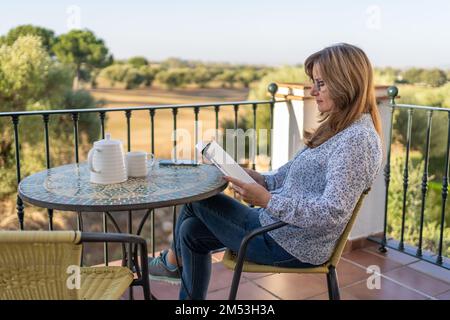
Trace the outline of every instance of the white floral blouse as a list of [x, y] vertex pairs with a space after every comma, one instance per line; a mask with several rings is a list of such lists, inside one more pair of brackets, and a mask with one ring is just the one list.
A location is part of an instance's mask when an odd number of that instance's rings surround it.
[[364, 190], [370, 187], [380, 170], [382, 161], [382, 153], [381, 140], [374, 127], [371, 115], [366, 113], [348, 127], [331, 138], [321, 145], [315, 148], [305, 147], [296, 154], [294, 158], [277, 170], [263, 174], [267, 185], [272, 197], [266, 209], [262, 209], [259, 218], [263, 226], [273, 223], [280, 220], [290, 224], [269, 233], [274, 240], [289, 253], [303, 262], [318, 265], [326, 262], [331, 256], [336, 243], [343, 231], [359, 198]]

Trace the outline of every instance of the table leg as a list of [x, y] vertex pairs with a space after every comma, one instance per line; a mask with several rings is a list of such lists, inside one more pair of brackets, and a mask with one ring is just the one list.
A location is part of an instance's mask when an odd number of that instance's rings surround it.
[[[83, 231], [83, 221], [82, 212], [77, 212], [77, 227], [78, 231], [84, 232]], [[82, 247], [81, 258], [81, 260], [80, 265], [83, 266], [83, 262], [84, 250]]]
[[[122, 232], [116, 221], [110, 212], [105, 212], [109, 219], [112, 223], [116, 231], [116, 232], [121, 233], [123, 233]], [[126, 262], [126, 253], [127, 255], [125, 244], [122, 244], [122, 265], [123, 267], [127, 265]]]
[[[133, 258], [133, 246], [131, 243], [128, 245], [127, 264], [129, 269], [132, 270], [133, 268], [133, 264], [132, 260]], [[132, 211], [128, 211], [128, 233], [131, 234], [133, 229], [132, 226]], [[133, 300], [133, 286], [130, 286], [129, 289], [129, 300]]]
[[[104, 244], [104, 260], [105, 266], [108, 266], [109, 264], [109, 259], [108, 244], [106, 241]], [[102, 216], [103, 220], [103, 232], [106, 233], [108, 232], [108, 227], [107, 222], [108, 224], [107, 216], [108, 215], [104, 212]]]
[[[136, 232], [136, 235], [140, 236], [143, 228], [152, 210], [148, 209], [145, 214], [141, 220], [138, 226], [138, 228]], [[135, 270], [139, 278], [141, 276], [140, 269], [138, 261], [138, 247], [136, 244], [134, 247], [133, 253]]]
[[155, 257], [155, 211], [153, 208], [152, 213], [151, 228], [152, 246], [152, 257]]

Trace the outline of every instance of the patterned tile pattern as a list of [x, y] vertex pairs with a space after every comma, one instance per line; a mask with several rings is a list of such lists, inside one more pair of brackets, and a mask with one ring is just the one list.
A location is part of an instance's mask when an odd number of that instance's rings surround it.
[[175, 200], [204, 194], [220, 188], [227, 183], [222, 179], [222, 174], [214, 165], [184, 166], [169, 166], [149, 168], [149, 174], [143, 178], [129, 178], [126, 182], [106, 185], [94, 184], [89, 181], [89, 170], [86, 162], [78, 164], [71, 164], [53, 168], [32, 175], [22, 180], [19, 186], [19, 194], [26, 199], [38, 201], [41, 205], [46, 203], [73, 206], [111, 206], [130, 205]]

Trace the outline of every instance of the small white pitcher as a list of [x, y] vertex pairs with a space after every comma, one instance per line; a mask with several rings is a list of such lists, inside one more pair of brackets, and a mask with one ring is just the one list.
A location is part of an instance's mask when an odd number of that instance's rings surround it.
[[128, 177], [126, 169], [122, 144], [121, 140], [113, 140], [108, 132], [105, 137], [105, 139], [94, 142], [94, 147], [88, 152], [88, 162], [90, 173], [90, 183], [107, 184], [120, 183], [126, 181]]

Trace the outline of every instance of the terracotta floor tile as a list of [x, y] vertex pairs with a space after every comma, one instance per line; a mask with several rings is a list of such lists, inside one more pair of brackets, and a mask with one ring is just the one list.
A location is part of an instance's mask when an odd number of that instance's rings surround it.
[[425, 296], [403, 287], [391, 281], [381, 277], [381, 289], [368, 289], [366, 281], [362, 281], [348, 287], [341, 289], [341, 299], [346, 300], [415, 300], [423, 300], [429, 298]]
[[420, 261], [409, 265], [407, 266], [411, 268], [426, 274], [430, 276], [441, 280], [447, 283], [448, 284], [450, 284], [450, 270], [444, 268], [439, 266], [437, 266], [425, 261]]
[[386, 253], [382, 253], [378, 250], [379, 246], [380, 245], [369, 247], [362, 250], [370, 252], [396, 262], [400, 264], [405, 265], [415, 262], [419, 261], [419, 259], [401, 252], [397, 251], [398, 250], [388, 248]]
[[445, 292], [450, 289], [450, 285], [437, 279], [423, 273], [417, 271], [408, 267], [401, 267], [403, 268], [396, 269], [386, 273], [384, 275], [392, 279], [408, 286], [431, 296], [435, 296]]
[[[133, 290], [133, 299], [136, 300], [144, 300], [144, 297], [142, 287], [138, 286], [140, 287], [134, 287]], [[123, 295], [122, 294], [121, 300], [129, 300], [129, 290], [127, 289]]]
[[247, 279], [251, 279], [252, 280], [257, 279], [268, 276], [273, 275], [273, 273], [253, 273], [245, 272], [247, 273], [243, 273], [243, 277]]
[[383, 273], [400, 267], [403, 265], [389, 259], [384, 258], [376, 254], [371, 252], [365, 251], [365, 249], [361, 249], [357, 250], [351, 252], [344, 255], [342, 260], [350, 260], [355, 262], [360, 265], [367, 267], [373, 265], [378, 266]]
[[[262, 289], [253, 283], [249, 282], [244, 283], [240, 284], [238, 290], [237, 299], [250, 300], [277, 300], [277, 297]], [[223, 289], [211, 292], [208, 293], [207, 300], [227, 300], [228, 298], [230, 289], [228, 288]]]
[[[336, 268], [340, 287], [346, 286], [352, 283], [365, 279], [370, 275], [366, 271], [366, 270], [347, 261], [341, 259], [337, 267]], [[321, 275], [324, 279], [326, 282], [326, 275]]]
[[[340, 296], [341, 300], [361, 300], [356, 298], [350, 294], [346, 292], [341, 289], [340, 292]], [[329, 298], [328, 293], [323, 293], [323, 294], [306, 299], [308, 300], [329, 300]]]
[[178, 300], [180, 287], [179, 285], [175, 285], [167, 283], [168, 282], [158, 281], [153, 281], [153, 279], [150, 283], [150, 288], [153, 295], [159, 300]]
[[316, 275], [308, 274], [276, 274], [255, 280], [253, 281], [282, 299], [291, 300], [299, 300], [304, 299], [327, 292], [327, 288], [325, 278], [322, 278]]
[[[221, 263], [213, 263], [212, 268], [211, 278], [208, 291], [214, 291], [220, 289], [226, 288], [231, 286], [233, 275], [233, 271], [232, 271], [228, 269]], [[243, 283], [247, 281], [248, 280], [242, 277], [241, 278], [240, 282]]]
[[448, 291], [442, 294], [437, 296], [436, 298], [440, 300], [450, 300], [450, 291]]
[[212, 257], [213, 263], [217, 262], [221, 262], [223, 258], [224, 252], [225, 251], [220, 251], [222, 252], [217, 252], [213, 254], [212, 253]]

